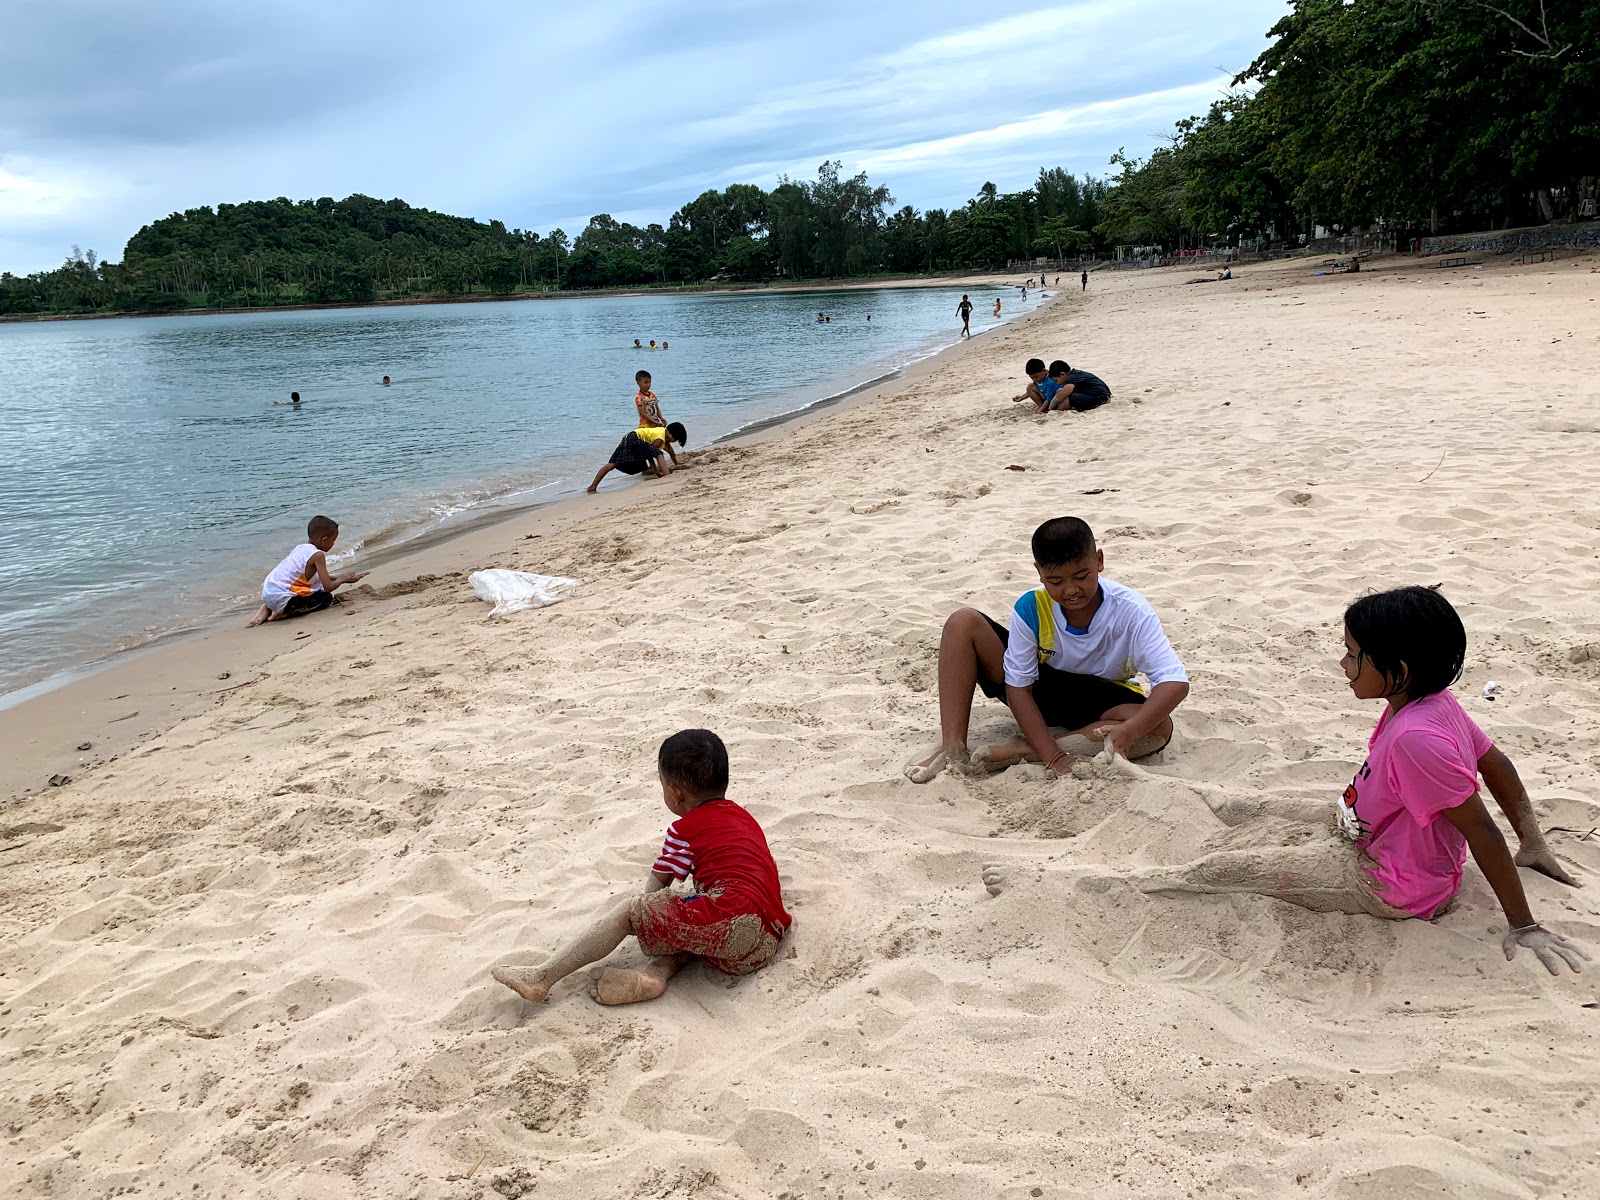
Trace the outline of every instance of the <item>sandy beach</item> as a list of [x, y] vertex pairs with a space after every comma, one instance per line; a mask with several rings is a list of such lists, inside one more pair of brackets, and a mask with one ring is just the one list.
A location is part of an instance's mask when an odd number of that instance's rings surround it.
[[[682, 475], [487, 528], [388, 564], [329, 614], [187, 642], [0, 713], [8, 796], [69, 774], [71, 781], [0, 805], [0, 1193], [8, 1196], [539, 1197], [1586, 1197], [1600, 1189], [1600, 966], [1562, 979], [1499, 953], [1503, 916], [1474, 865], [1453, 911], [1432, 923], [1317, 914], [1262, 897], [1147, 897], [1116, 872], [1306, 834], [1275, 811], [1336, 799], [1362, 757], [1378, 710], [1352, 699], [1337, 666], [1342, 607], [1363, 590], [1440, 583], [1469, 629], [1461, 703], [1520, 767], [1554, 849], [1585, 889], [1522, 872], [1536, 916], [1600, 954], [1599, 621], [1594, 578], [1600, 551], [1600, 259], [1447, 271], [1396, 259], [1355, 276], [1313, 278], [1316, 260], [1240, 267], [1229, 285], [1180, 269], [1095, 274], [1088, 288], [808, 422], [695, 455]], [[1099, 532], [1110, 576], [1148, 595], [1194, 680], [1172, 747], [1136, 768], [1050, 781], [1038, 766], [910, 785], [900, 764], [938, 740], [934, 662], [942, 619], [963, 604], [1000, 616], [1033, 581], [1027, 537], [1043, 518], [1072, 513]], [[654, 780], [654, 749], [667, 732], [703, 724], [729, 742], [735, 798], [767, 829], [795, 924], [776, 963], [737, 980], [691, 965], [659, 1001], [618, 1010], [595, 1005], [576, 976], [535, 1009], [489, 979], [492, 964], [537, 959], [642, 882], [669, 818]], [[1094, 414], [1039, 417], [1008, 401], [1034, 353], [1102, 374], [1117, 398]], [[574, 599], [502, 622], [472, 595], [464, 573], [491, 565], [580, 578]], [[1002, 705], [979, 702], [975, 742], [1013, 728]], [[994, 863], [1009, 885], [992, 897], [979, 878]]]

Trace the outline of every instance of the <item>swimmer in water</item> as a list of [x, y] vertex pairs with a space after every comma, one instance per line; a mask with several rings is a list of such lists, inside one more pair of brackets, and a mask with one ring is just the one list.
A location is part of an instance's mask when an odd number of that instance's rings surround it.
[[388, 375], [382, 376], [382, 385], [387, 387], [391, 385], [391, 379]]

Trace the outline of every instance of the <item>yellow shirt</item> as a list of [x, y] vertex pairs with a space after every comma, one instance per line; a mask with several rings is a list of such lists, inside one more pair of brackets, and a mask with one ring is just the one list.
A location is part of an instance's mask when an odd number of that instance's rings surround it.
[[667, 437], [667, 432], [665, 428], [656, 426], [640, 426], [634, 431], [639, 438], [656, 447], [664, 449]]

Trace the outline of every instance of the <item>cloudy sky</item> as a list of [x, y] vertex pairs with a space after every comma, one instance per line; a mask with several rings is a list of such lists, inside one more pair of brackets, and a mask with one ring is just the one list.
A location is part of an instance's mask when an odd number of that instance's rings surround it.
[[360, 192], [519, 227], [576, 233], [595, 212], [641, 223], [660, 220], [704, 189], [744, 181], [770, 187], [779, 173], [810, 176], [822, 159], [837, 157], [919, 208], [959, 205], [990, 179], [1004, 191], [1025, 187], [1043, 165], [1102, 174], [1118, 146], [1141, 155], [1180, 117], [1201, 111], [1261, 49], [1286, 0], [1084, 0], [1061, 4], [990, 4], [944, 0], [587, 0], [272, 0], [0, 0], [0, 269], [25, 272], [58, 265], [74, 242], [113, 260], [141, 224], [182, 208], [285, 195], [295, 199]]

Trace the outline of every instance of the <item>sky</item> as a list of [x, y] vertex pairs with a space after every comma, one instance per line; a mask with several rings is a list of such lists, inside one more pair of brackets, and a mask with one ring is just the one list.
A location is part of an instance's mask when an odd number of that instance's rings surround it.
[[658, 222], [708, 188], [813, 176], [823, 159], [838, 159], [919, 209], [960, 206], [989, 180], [1003, 192], [1025, 189], [1043, 166], [1104, 175], [1117, 148], [1142, 158], [1180, 118], [1202, 112], [1266, 45], [1265, 32], [1287, 11], [1286, 0], [1108, 0], [995, 6], [947, 0], [590, 0], [585, 4], [538, 0], [274, 0], [270, 5], [218, 0], [0, 0], [0, 269], [23, 273], [58, 266], [74, 244], [114, 261], [137, 228], [177, 210], [255, 199], [364, 194], [527, 229], [577, 232], [598, 212], [638, 224]]

